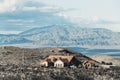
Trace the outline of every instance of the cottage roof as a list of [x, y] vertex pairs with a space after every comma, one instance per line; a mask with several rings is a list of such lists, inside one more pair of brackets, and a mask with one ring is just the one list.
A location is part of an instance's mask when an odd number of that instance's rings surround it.
[[63, 65], [63, 61], [59, 59], [54, 63], [62, 63]]
[[56, 61], [58, 59], [62, 60], [64, 62], [70, 62], [73, 58], [73, 56], [67, 56], [55, 55], [51, 55], [45, 59], [48, 60], [50, 59], [52, 61]]

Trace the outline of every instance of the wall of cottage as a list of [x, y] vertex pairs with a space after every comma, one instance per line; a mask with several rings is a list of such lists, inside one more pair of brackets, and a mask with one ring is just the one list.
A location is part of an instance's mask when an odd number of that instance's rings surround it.
[[54, 67], [59, 68], [63, 68], [64, 67], [64, 63], [60, 60], [58, 60], [54, 63]]

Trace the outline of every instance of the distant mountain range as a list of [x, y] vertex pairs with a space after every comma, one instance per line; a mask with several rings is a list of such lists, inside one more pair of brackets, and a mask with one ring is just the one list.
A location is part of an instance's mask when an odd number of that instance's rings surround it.
[[93, 46], [119, 46], [120, 44], [120, 33], [114, 32], [111, 31], [106, 29], [100, 28], [82, 28], [77, 26], [69, 25], [52, 25], [43, 27], [37, 28], [35, 28], [28, 30], [16, 35], [5, 35], [1, 34], [0, 37], [0, 45], [21, 44], [30, 44], [32, 47], [32, 45], [47, 46], [86, 46], [84, 45]]

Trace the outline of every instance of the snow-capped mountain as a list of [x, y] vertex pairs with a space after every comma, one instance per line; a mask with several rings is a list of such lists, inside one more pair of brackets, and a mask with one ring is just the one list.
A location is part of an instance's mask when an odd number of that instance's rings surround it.
[[69, 25], [53, 25], [49, 26], [37, 28], [34, 28], [23, 32], [17, 35], [0, 35], [0, 44], [20, 44], [24, 43], [43, 46], [75, 46], [88, 45], [92, 46], [96, 45], [101, 46], [111, 46], [120, 45], [120, 33], [114, 32], [111, 31], [106, 29], [100, 28], [82, 28], [77, 26]]

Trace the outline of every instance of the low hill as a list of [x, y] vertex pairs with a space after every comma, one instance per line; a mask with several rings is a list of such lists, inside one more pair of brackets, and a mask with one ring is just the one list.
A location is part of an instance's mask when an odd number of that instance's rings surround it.
[[80, 53], [74, 52], [74, 51], [63, 48], [56, 48], [58, 47], [50, 48], [34, 49], [23, 48], [15, 47], [9, 46], [11, 47], [7, 46], [9, 47], [0, 47], [0, 63], [1, 65], [10, 64], [20, 65], [24, 64], [29, 65], [38, 61], [45, 58], [46, 57], [50, 55], [71, 55], [75, 56], [78, 60], [92, 60], [92, 59]]
[[[37, 66], [35, 66], [29, 65], [36, 62], [40, 60], [45, 58], [50, 55], [71, 55], [75, 56], [78, 60], [94, 60], [80, 53], [75, 52], [68, 49], [55, 47], [54, 48], [50, 48], [34, 49], [22, 48], [9, 46], [7, 47], [0, 47], [0, 80], [118, 80], [120, 79], [119, 72], [120, 74], [120, 69], [119, 67], [112, 69], [94, 68], [87, 69], [82, 67], [73, 67], [55, 68], [48, 68]], [[22, 65], [23, 64], [25, 65]]]

